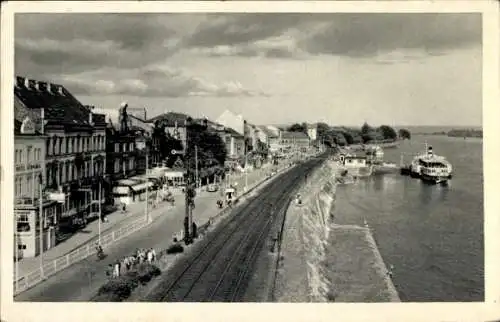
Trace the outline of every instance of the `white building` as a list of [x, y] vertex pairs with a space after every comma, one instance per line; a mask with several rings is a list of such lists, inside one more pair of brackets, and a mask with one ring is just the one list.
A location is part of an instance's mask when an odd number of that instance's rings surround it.
[[[55, 246], [55, 226], [57, 222], [57, 216], [58, 206], [56, 201], [49, 200], [43, 192], [43, 187], [46, 183], [45, 166], [45, 143], [46, 137], [40, 135], [30, 117], [26, 116], [22, 122], [15, 120], [15, 128], [14, 157], [15, 161], [14, 188], [15, 202], [14, 206], [15, 220], [15, 246], [17, 258], [33, 257], [39, 254], [42, 249], [39, 244], [43, 243], [43, 251]], [[44, 223], [40, 230], [40, 222]], [[40, 207], [43, 211], [40, 217]]]

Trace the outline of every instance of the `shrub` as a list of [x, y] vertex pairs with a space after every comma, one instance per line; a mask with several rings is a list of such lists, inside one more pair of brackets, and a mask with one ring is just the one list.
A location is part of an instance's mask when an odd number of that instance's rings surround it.
[[149, 282], [152, 278], [160, 275], [161, 271], [157, 266], [145, 263], [146, 264], [141, 264], [137, 267], [136, 276], [137, 281], [143, 285]]
[[132, 281], [128, 276], [124, 276], [108, 281], [106, 284], [102, 285], [98, 291], [98, 298], [102, 301], [122, 301], [130, 296], [131, 293], [134, 288], [137, 287], [137, 282]]
[[182, 245], [178, 243], [171, 245], [167, 250], [167, 254], [171, 254], [182, 253], [184, 249]]
[[140, 283], [143, 285], [150, 281], [152, 278], [161, 274], [160, 269], [154, 265], [144, 263], [139, 265], [136, 269], [132, 270], [121, 276], [110, 280], [99, 288], [97, 295], [91, 300], [99, 302], [120, 302], [128, 298], [132, 292]]

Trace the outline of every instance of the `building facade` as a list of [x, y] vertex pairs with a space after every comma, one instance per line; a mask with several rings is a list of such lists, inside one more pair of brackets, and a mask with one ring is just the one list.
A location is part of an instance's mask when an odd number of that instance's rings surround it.
[[227, 156], [227, 160], [234, 160], [243, 158], [245, 155], [245, 141], [244, 136], [232, 129], [225, 126], [223, 133], [220, 133], [222, 139], [226, 146]]
[[33, 257], [48, 249], [54, 246], [56, 242], [56, 236], [57, 214], [60, 208], [57, 202], [47, 198], [43, 190], [46, 181], [45, 168], [45, 137], [39, 132], [31, 118], [27, 115], [23, 121], [14, 120], [15, 154], [14, 158], [15, 164], [14, 185], [15, 199], [14, 206], [15, 244], [14, 256], [18, 259], [26, 257]]
[[77, 225], [85, 224], [87, 217], [93, 213], [91, 205], [104, 201], [103, 187], [99, 183], [100, 179], [105, 180], [106, 149], [106, 128], [105, 115], [93, 113], [93, 107], [81, 104], [67, 89], [60, 85], [36, 81], [21, 77], [15, 77], [14, 102], [16, 120], [28, 115], [41, 129], [41, 134], [45, 136], [45, 173], [46, 181], [43, 189], [60, 202], [62, 208], [58, 215], [58, 228]]
[[303, 153], [307, 152], [310, 147], [310, 139], [308, 135], [302, 132], [293, 132], [283, 131], [281, 134], [280, 144], [282, 145], [282, 149], [290, 151], [303, 152]]

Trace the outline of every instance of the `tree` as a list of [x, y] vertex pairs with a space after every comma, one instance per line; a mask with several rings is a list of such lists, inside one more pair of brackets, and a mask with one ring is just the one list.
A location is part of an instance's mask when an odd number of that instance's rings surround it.
[[195, 159], [196, 159], [195, 152], [197, 148], [198, 154], [198, 169], [200, 173], [209, 176], [216, 172], [219, 168], [224, 166], [227, 154], [225, 145], [220, 136], [215, 132], [207, 128], [207, 126], [202, 124], [190, 124], [188, 127], [188, 145], [186, 154], [190, 161], [189, 167], [193, 174], [196, 168]]
[[364, 135], [365, 135], [371, 132], [372, 130], [372, 128], [365, 122], [361, 128], [361, 134]]
[[302, 132], [307, 133], [307, 127], [305, 123], [299, 124], [300, 123], [296, 123], [288, 127], [288, 131], [293, 132]]
[[403, 139], [409, 139], [407, 140], [411, 139], [411, 134], [409, 130], [405, 129], [401, 129], [397, 132], [399, 132], [399, 137]]
[[384, 140], [396, 140], [398, 136], [395, 130], [391, 127], [387, 125], [382, 125], [378, 128], [378, 132], [380, 132]]

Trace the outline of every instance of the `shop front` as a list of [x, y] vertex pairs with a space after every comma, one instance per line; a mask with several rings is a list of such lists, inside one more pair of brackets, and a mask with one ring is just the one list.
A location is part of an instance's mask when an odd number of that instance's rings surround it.
[[42, 239], [43, 251], [50, 249], [56, 245], [56, 230], [58, 205], [56, 201], [48, 200], [42, 201], [42, 220], [40, 217], [40, 204], [34, 203], [24, 203], [19, 200], [14, 209], [15, 219], [15, 248], [18, 251], [13, 254], [19, 259], [27, 257], [34, 257], [40, 254], [40, 224], [42, 221]]

